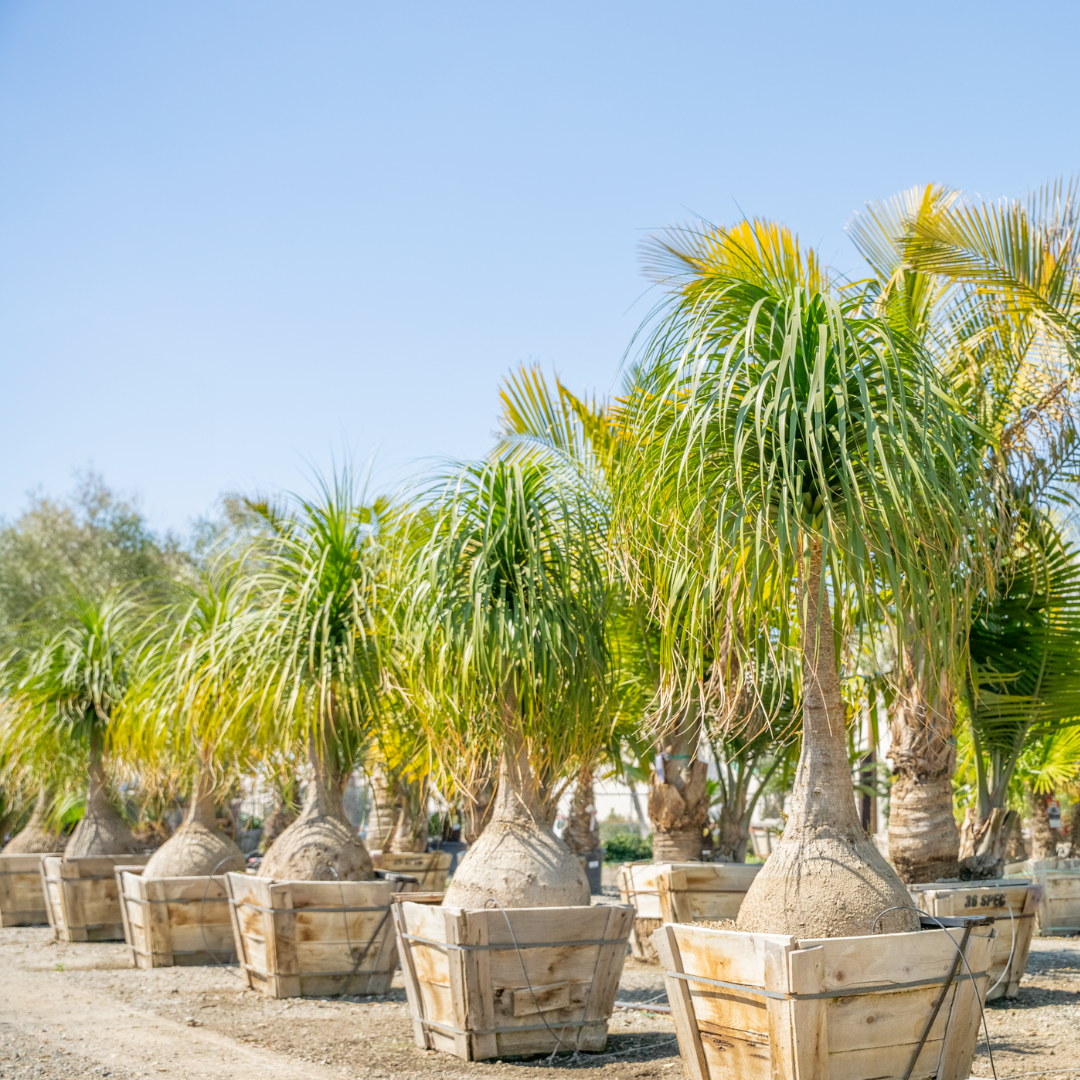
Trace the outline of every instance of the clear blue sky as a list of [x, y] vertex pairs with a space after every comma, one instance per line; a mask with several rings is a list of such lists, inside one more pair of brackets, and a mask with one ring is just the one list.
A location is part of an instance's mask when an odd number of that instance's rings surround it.
[[1019, 195], [1047, 179], [1080, 170], [1075, 112], [1078, 3], [436, 3], [0, 0], [0, 351], [4, 374], [0, 514], [17, 514], [29, 490], [66, 491], [74, 468], [94, 465], [113, 486], [139, 494], [155, 526], [182, 528], [223, 490], [304, 486], [306, 465], [376, 455], [378, 484], [393, 485], [431, 456], [476, 457], [490, 446], [500, 377], [522, 360], [539, 360], [577, 388], [611, 390], [627, 343], [649, 306], [637, 248], [649, 231], [698, 215], [729, 223], [743, 213], [782, 219], [841, 270], [859, 265], [842, 228], [863, 202], [934, 180], [986, 195]]

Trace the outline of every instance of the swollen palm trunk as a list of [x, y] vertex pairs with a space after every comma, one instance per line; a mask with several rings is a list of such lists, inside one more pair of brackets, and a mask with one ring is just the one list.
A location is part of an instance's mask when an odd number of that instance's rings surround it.
[[470, 848], [448, 887], [444, 902], [447, 907], [482, 908], [492, 899], [506, 907], [553, 907], [589, 905], [590, 889], [579, 860], [555, 835], [544, 819], [524, 742], [515, 742], [505, 748], [500, 761], [499, 781], [491, 821]]
[[21, 854], [55, 853], [64, 850], [64, 840], [57, 832], [49, 828], [47, 816], [49, 793], [45, 787], [40, 792], [31, 816], [25, 827], [5, 845], [0, 854], [8, 855]]
[[908, 891], [865, 832], [856, 812], [846, 740], [845, 712], [836, 668], [832, 625], [827, 594], [821, 591], [821, 546], [814, 548], [803, 594], [807, 613], [803, 634], [803, 746], [792, 793], [790, 814], [782, 837], [745, 896], [737, 921], [739, 931], [795, 935], [803, 939], [864, 935], [876, 932], [891, 933], [918, 930], [919, 922]]
[[243, 872], [246, 864], [242, 853], [235, 843], [217, 828], [214, 807], [211, 778], [204, 772], [196, 783], [185, 819], [177, 831], [151, 858], [143, 872], [144, 878], [169, 878], [174, 877], [219, 875], [230, 871]]
[[136, 853], [136, 844], [129, 828], [107, 798], [106, 779], [100, 751], [92, 746], [89, 773], [89, 791], [85, 814], [70, 837], [64, 852], [64, 859], [131, 854]]
[[270, 847], [259, 869], [260, 876], [282, 880], [311, 880], [369, 881], [375, 878], [373, 865], [366, 847], [344, 815], [341, 790], [343, 786], [331, 778], [325, 764], [325, 754], [318, 754], [313, 735], [308, 743], [313, 773], [302, 812]]

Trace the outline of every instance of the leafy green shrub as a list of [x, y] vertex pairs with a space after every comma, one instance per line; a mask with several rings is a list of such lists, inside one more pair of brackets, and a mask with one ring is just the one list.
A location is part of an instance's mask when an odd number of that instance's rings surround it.
[[619, 833], [611, 836], [605, 841], [605, 852], [604, 861], [608, 863], [618, 863], [634, 861], [647, 861], [653, 858], [653, 841], [651, 835], [644, 837], [631, 833]]

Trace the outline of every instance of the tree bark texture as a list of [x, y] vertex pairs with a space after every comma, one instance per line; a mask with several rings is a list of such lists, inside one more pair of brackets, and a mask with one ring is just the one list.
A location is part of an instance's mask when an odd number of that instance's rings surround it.
[[1070, 845], [1069, 856], [1073, 858], [1080, 857], [1080, 799], [1075, 799], [1069, 809], [1069, 822], [1067, 839]]
[[22, 854], [55, 853], [64, 851], [65, 842], [59, 833], [49, 827], [48, 814], [51, 793], [47, 786], [42, 786], [29, 819], [23, 829], [18, 833], [5, 845], [0, 854]]
[[1057, 845], [1062, 842], [1062, 833], [1060, 828], [1051, 828], [1049, 816], [1049, 805], [1054, 798], [1054, 793], [1046, 792], [1031, 795], [1031, 823], [1032, 859], [1039, 860], [1057, 857]]
[[374, 879], [374, 869], [366, 847], [345, 816], [343, 806], [343, 788], [349, 777], [331, 775], [326, 748], [313, 731], [309, 735], [309, 750], [312, 772], [303, 809], [296, 821], [285, 830], [269, 849], [259, 869], [259, 875], [280, 880], [322, 880], [365, 881]]
[[72, 859], [78, 857], [119, 855], [136, 853], [135, 841], [128, 826], [108, 799], [106, 774], [104, 767], [102, 742], [100, 734], [94, 730], [91, 735], [87, 806], [84, 816], [76, 827], [65, 848], [64, 859]]
[[429, 831], [426, 784], [421, 780], [409, 785], [398, 779], [394, 784], [396, 795], [395, 804], [395, 824], [384, 850], [395, 853], [421, 853], [427, 851]]
[[708, 764], [697, 757], [701, 731], [700, 714], [696, 702], [689, 705], [654, 763], [648, 800], [648, 813], [653, 829], [653, 860], [658, 863], [701, 860], [709, 805], [707, 782]]
[[595, 851], [600, 845], [598, 821], [596, 815], [593, 771], [587, 767], [580, 774], [572, 797], [570, 811], [563, 839], [570, 851], [576, 854], [585, 854]]
[[957, 876], [960, 839], [953, 813], [952, 777], [955, 770], [956, 751], [952, 739], [955, 718], [948, 686], [943, 686], [932, 705], [926, 686], [928, 675], [913, 658], [910, 650], [905, 650], [903, 674], [904, 684], [894, 706], [890, 723], [891, 745], [889, 754], [896, 776], [891, 788], [888, 836], [890, 858], [903, 882], [923, 883]]
[[393, 787], [387, 771], [377, 762], [370, 771], [370, 792], [372, 804], [369, 809], [366, 830], [367, 845], [372, 850], [385, 850], [393, 833], [396, 822], [396, 811]]
[[1024, 862], [1029, 856], [1022, 833], [1022, 818], [1017, 814], [1009, 835], [1005, 857], [1007, 863]]
[[471, 845], [451, 881], [444, 900], [445, 907], [478, 908], [493, 900], [506, 907], [552, 907], [589, 905], [591, 897], [588, 882], [579, 860], [553, 832], [545, 819], [537, 781], [530, 763], [527, 743], [511, 726], [517, 710], [508, 702], [504, 707], [510, 718], [510, 731], [501, 755], [498, 784], [491, 821], [476, 842]]
[[194, 783], [187, 812], [181, 826], [152, 856], [143, 873], [146, 878], [161, 878], [220, 875], [230, 871], [241, 873], [246, 869], [246, 860], [237, 845], [218, 828], [213, 794], [214, 786], [212, 771], [208, 763], [204, 762]]
[[806, 938], [849, 936], [918, 930], [919, 922], [908, 891], [861, 826], [856, 807], [846, 740], [846, 714], [840, 688], [828, 595], [823, 585], [821, 544], [812, 545], [808, 566], [800, 581], [804, 613], [802, 639], [803, 675], [803, 744], [784, 833], [748, 891], [736, 922], [740, 931], [785, 934]]
[[982, 818], [976, 808], [968, 807], [961, 830], [959, 869], [961, 877], [968, 880], [990, 879], [1000, 877], [1003, 871], [1006, 852], [1013, 827], [1018, 816], [1017, 812], [998, 807], [992, 808], [988, 817]]

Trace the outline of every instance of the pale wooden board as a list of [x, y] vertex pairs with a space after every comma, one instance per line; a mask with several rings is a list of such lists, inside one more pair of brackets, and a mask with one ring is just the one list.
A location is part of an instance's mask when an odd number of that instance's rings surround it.
[[[236, 902], [231, 919], [239, 958], [251, 969], [248, 974], [255, 989], [274, 997], [383, 993], [389, 985], [397, 959], [390, 903], [398, 884], [387, 882], [278, 882], [230, 873], [227, 884]], [[372, 911], [344, 911], [342, 901], [345, 907], [376, 908]]]
[[791, 944], [795, 940], [782, 935], [747, 934], [679, 924], [674, 929], [685, 971], [689, 974], [701, 975], [711, 979], [734, 983], [763, 986], [765, 977], [765, 949], [768, 942], [773, 941], [783, 944]]
[[[847, 1051], [829, 1055], [829, 1069], [828, 1080], [902, 1080], [916, 1046], [912, 1044]], [[911, 1080], [927, 1080], [936, 1074], [942, 1046], [941, 1040], [927, 1043], [920, 1052]]]
[[819, 946], [824, 948], [824, 988], [828, 990], [883, 985], [900, 982], [910, 982], [947, 976], [956, 950], [944, 940], [948, 934], [958, 943], [964, 932], [959, 928], [873, 936], [873, 948], [867, 948], [868, 937], [800, 940], [803, 949]]
[[418, 891], [440, 891], [445, 892], [449, 870], [453, 859], [452, 853], [439, 851], [424, 853], [373, 853], [372, 858], [376, 868], [391, 872], [406, 874], [418, 878]]
[[[403, 954], [403, 964], [417, 1044], [445, 1049], [466, 1060], [549, 1051], [560, 1045], [550, 1031], [513, 1030], [535, 1025], [540, 1014], [568, 1045], [597, 1050], [603, 1046], [633, 917], [632, 907], [487, 910], [435, 908], [405, 901], [394, 906]], [[447, 950], [434, 942], [477, 947]], [[434, 1023], [453, 1030], [439, 1032]]]
[[[876, 1046], [884, 1047], [918, 1043], [941, 990], [941, 985], [907, 991], [864, 995], [828, 1000], [827, 1017], [830, 1052], [842, 1052]], [[944, 1036], [952, 1001], [956, 991], [952, 986], [928, 1036], [931, 1041], [940, 1041]]]
[[48, 921], [40, 867], [41, 854], [23, 855], [0, 855], [0, 927], [42, 924]]

